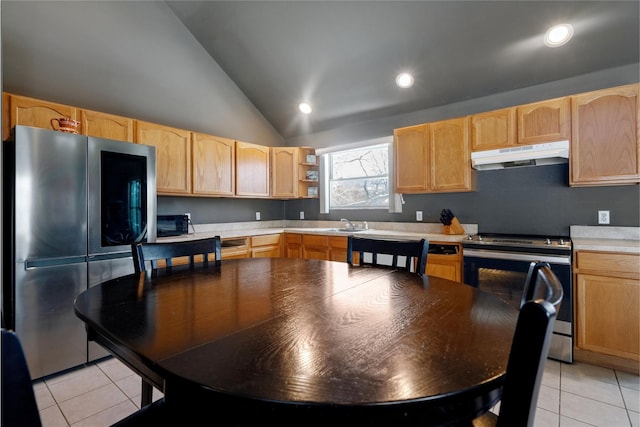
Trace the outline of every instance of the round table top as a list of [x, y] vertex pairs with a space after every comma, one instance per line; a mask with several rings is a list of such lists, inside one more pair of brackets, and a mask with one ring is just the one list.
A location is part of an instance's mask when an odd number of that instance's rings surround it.
[[[342, 262], [280, 258], [223, 260], [220, 268], [160, 270], [115, 279], [84, 291], [76, 300], [76, 312], [92, 330], [134, 354], [165, 380], [165, 398], [197, 390], [200, 396], [221, 396], [247, 401], [329, 408], [394, 407], [458, 405], [461, 400], [497, 399], [505, 370], [518, 311], [494, 296], [466, 285], [444, 279], [376, 268], [354, 267]], [[484, 401], [482, 412], [489, 403]]]

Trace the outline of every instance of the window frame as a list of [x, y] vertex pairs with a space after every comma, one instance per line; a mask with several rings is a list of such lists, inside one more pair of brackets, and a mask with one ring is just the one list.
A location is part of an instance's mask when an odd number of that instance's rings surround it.
[[[401, 195], [394, 192], [395, 184], [394, 179], [395, 175], [393, 155], [393, 135], [372, 140], [368, 140], [346, 145], [335, 146], [316, 150], [320, 163], [319, 171], [320, 181], [319, 195], [320, 201], [320, 213], [343, 212], [351, 212], [361, 210], [373, 210], [393, 212], [402, 212], [402, 199]], [[341, 207], [331, 208], [330, 203], [330, 162], [329, 155], [341, 152], [378, 146], [387, 144], [388, 150], [388, 169], [389, 203], [386, 207], [364, 206], [349, 208]]]

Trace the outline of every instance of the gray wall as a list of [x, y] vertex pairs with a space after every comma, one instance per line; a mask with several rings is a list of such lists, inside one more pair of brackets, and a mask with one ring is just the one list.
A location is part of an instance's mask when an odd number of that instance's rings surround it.
[[300, 209], [305, 211], [305, 218], [337, 220], [344, 217], [356, 220], [415, 222], [415, 210], [423, 211], [423, 222], [438, 222], [441, 210], [447, 208], [457, 215], [461, 222], [479, 224], [480, 232], [556, 235], [569, 235], [569, 225], [597, 225], [597, 210], [611, 210], [611, 226], [639, 226], [640, 210], [638, 185], [578, 188], [568, 186], [568, 164], [477, 172], [477, 191], [464, 193], [404, 195], [403, 213], [383, 213], [364, 210], [318, 215], [319, 201], [302, 200], [287, 202], [286, 219], [298, 219]]
[[[315, 200], [299, 200], [286, 203], [286, 219], [297, 219], [300, 211], [305, 211], [305, 218], [337, 220], [344, 216], [357, 220], [415, 222], [415, 210], [422, 210], [424, 222], [438, 222], [440, 211], [449, 207], [463, 222], [479, 224], [480, 231], [489, 232], [568, 235], [570, 225], [597, 225], [597, 210], [611, 210], [611, 226], [640, 226], [640, 191], [638, 185], [624, 186], [574, 188], [568, 186], [568, 165], [549, 166], [477, 172], [477, 192], [467, 193], [404, 195], [403, 213], [392, 214], [365, 210], [336, 212], [329, 214], [319, 214], [319, 202]], [[392, 135], [395, 128], [457, 117], [517, 105], [631, 83], [637, 83], [640, 77], [639, 64], [582, 75], [568, 79], [480, 98], [371, 122], [356, 123], [328, 131], [287, 140], [290, 145], [304, 145], [322, 148], [358, 142]]]
[[192, 36], [164, 2], [139, 1], [131, 2], [108, 1], [51, 2], [50, 1], [6, 1], [2, 2], [2, 37], [3, 91], [140, 119], [185, 129], [203, 132], [271, 146], [284, 145], [282, 138]]
[[[3, 0], [1, 19], [2, 57], [2, 90], [48, 100], [266, 145], [307, 145], [320, 148], [351, 143], [391, 135], [394, 128], [443, 119], [638, 81], [639, 69], [637, 64], [463, 102], [369, 122], [355, 123], [328, 131], [284, 141], [162, 2], [40, 2]], [[431, 195], [407, 195], [403, 213], [397, 214], [363, 211], [349, 213], [350, 219], [414, 222], [416, 210], [423, 210], [425, 221], [438, 221], [440, 209], [449, 208], [466, 223], [478, 223], [483, 231], [532, 233], [567, 234], [569, 224], [595, 225], [597, 209], [610, 209], [612, 225], [639, 226], [639, 186], [568, 188], [566, 165], [478, 173], [478, 192]], [[339, 219], [344, 213], [320, 215], [318, 200], [273, 201], [267, 200], [158, 197], [159, 213], [191, 213], [195, 223], [252, 221], [259, 210], [263, 220], [296, 219], [302, 209], [307, 219]]]
[[[394, 134], [392, 129], [413, 125], [469, 115], [564, 96], [627, 84], [636, 83], [640, 80], [640, 64], [635, 64], [582, 75], [572, 78], [510, 91], [489, 96], [436, 107], [407, 114], [392, 116], [379, 120], [354, 123], [327, 131], [288, 139], [286, 145], [297, 146], [310, 146], [318, 148], [324, 148], [384, 137]], [[487, 72], [499, 72], [499, 70], [487, 70]]]

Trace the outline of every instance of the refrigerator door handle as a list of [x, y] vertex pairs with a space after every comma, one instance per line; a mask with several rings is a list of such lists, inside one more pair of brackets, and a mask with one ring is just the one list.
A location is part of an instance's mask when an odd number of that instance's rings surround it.
[[53, 266], [64, 265], [87, 262], [87, 256], [76, 256], [74, 257], [52, 258], [39, 259], [33, 260], [26, 260], [24, 263], [25, 270], [28, 270], [41, 267], [49, 267]]

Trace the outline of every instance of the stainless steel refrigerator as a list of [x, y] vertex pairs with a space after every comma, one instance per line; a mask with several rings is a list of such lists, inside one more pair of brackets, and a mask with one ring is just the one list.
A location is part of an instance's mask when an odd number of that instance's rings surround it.
[[16, 126], [11, 139], [3, 143], [3, 270], [2, 314], [3, 326], [15, 330], [22, 343], [32, 377], [37, 378], [55, 373], [104, 356], [106, 352], [93, 343], [88, 342], [83, 322], [74, 315], [73, 306], [74, 298], [89, 286], [133, 272], [130, 246], [133, 241], [156, 241], [156, 172], [154, 147], [22, 126]]

